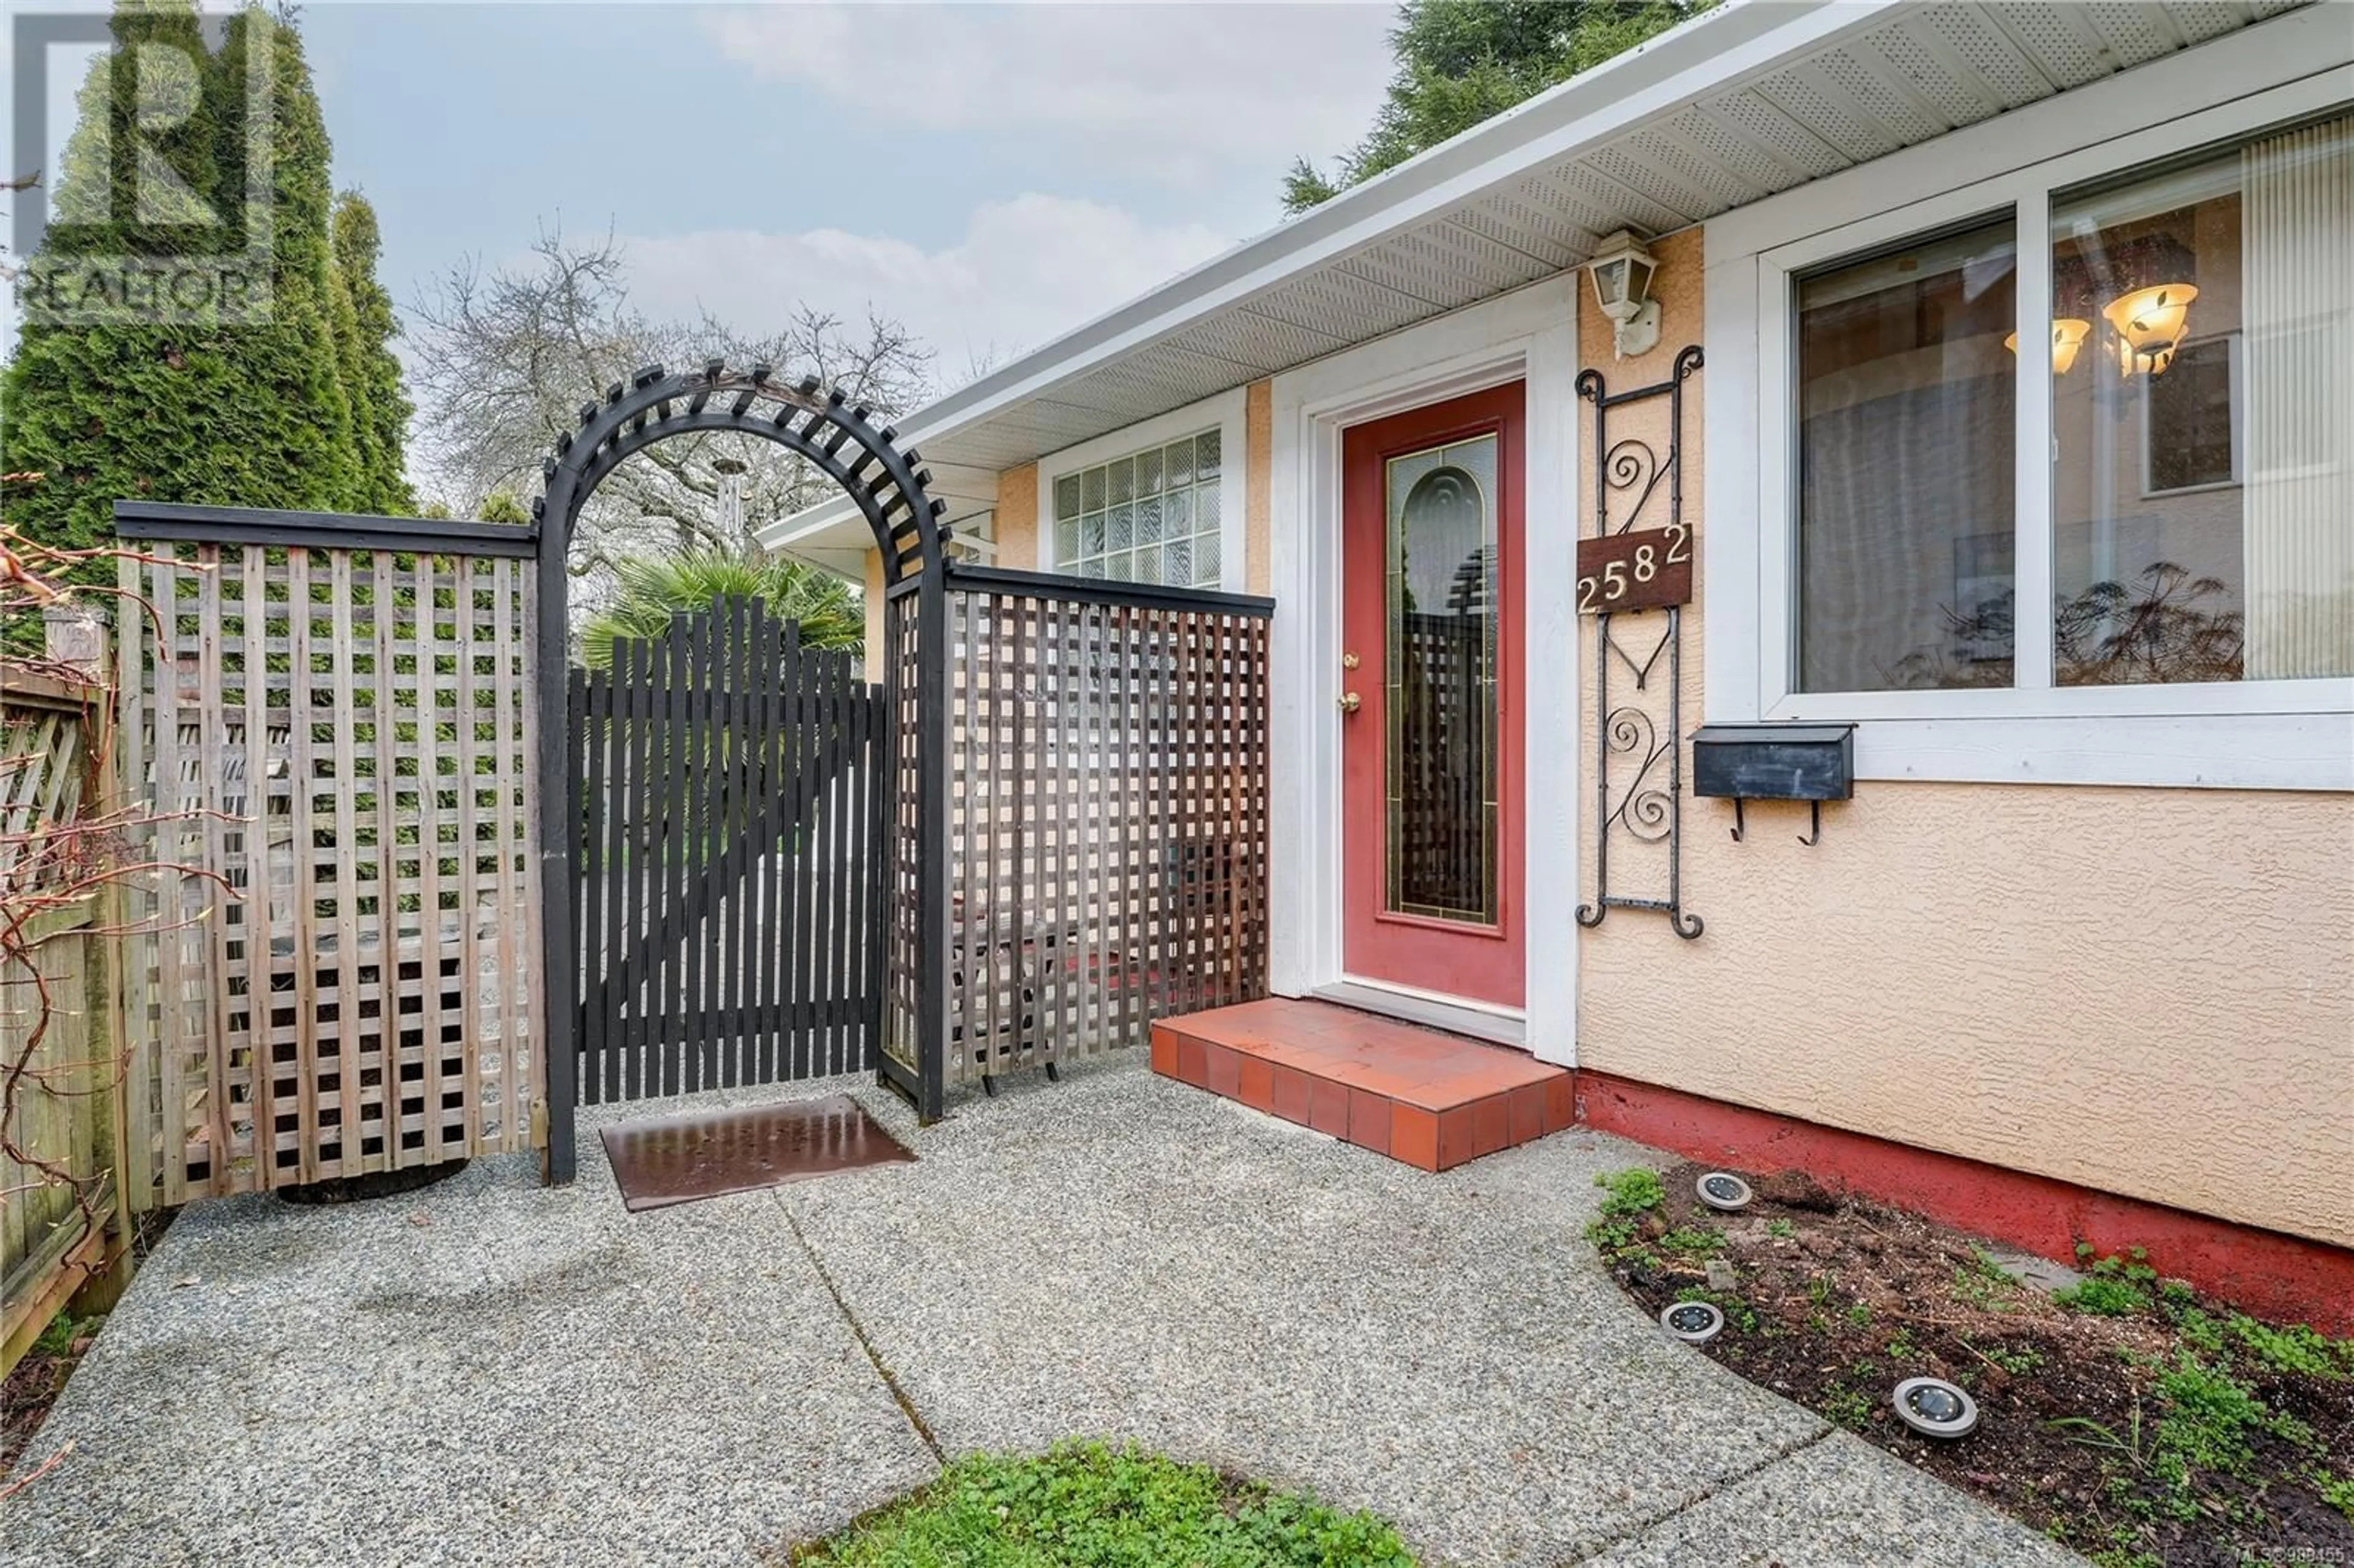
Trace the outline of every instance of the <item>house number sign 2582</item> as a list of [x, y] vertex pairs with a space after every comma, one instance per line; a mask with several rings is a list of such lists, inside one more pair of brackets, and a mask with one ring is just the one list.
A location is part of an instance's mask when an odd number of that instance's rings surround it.
[[1691, 600], [1692, 570], [1690, 530], [1681, 524], [1661, 528], [1617, 533], [1577, 541], [1577, 609], [1579, 613], [1610, 613], [1680, 606]]

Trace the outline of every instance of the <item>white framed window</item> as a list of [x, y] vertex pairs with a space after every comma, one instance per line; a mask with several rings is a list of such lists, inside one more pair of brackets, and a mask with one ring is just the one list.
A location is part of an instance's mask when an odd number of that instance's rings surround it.
[[[1710, 226], [1712, 366], [1754, 373], [1754, 401], [1708, 408], [1712, 477], [1756, 483], [1756, 524], [1708, 543], [1711, 718], [1857, 722], [1864, 777], [2354, 789], [2354, 272], [2343, 261], [2354, 226], [2354, 71], [2343, 67], [2030, 163], [2021, 149], [2069, 148], [2068, 120], [2041, 115], [2042, 140], [2002, 122], [1948, 135], [1912, 180], [1981, 166], [1997, 172], [1921, 200], [1876, 203], [1865, 187], [1903, 190], [1904, 176], [1826, 182]], [[2130, 101], [2087, 88], [2082, 131], [2131, 115]], [[1754, 661], [1755, 683], [1718, 676]]]
[[1044, 569], [1104, 579], [1181, 587], [1238, 588], [1244, 584], [1244, 393], [1238, 389], [1043, 458], [1039, 467], [1039, 556]]

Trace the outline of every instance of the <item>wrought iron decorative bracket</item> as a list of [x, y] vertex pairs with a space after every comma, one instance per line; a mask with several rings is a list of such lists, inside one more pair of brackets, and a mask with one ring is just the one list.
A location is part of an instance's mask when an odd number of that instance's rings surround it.
[[[1683, 908], [1681, 881], [1681, 802], [1682, 791], [1681, 707], [1681, 606], [1670, 606], [1661, 611], [1601, 612], [1596, 616], [1596, 770], [1595, 816], [1595, 898], [1575, 911], [1580, 927], [1596, 927], [1613, 907], [1664, 913], [1677, 936], [1691, 940], [1702, 934], [1703, 920]], [[1578, 396], [1594, 406], [1594, 537], [1626, 533], [1638, 523], [1682, 530], [1681, 457], [1685, 381], [1703, 365], [1702, 348], [1691, 344], [1677, 354], [1668, 380], [1613, 394], [1596, 368], [1582, 371], [1575, 384]], [[1665, 848], [1665, 889], [1638, 895], [1614, 891], [1610, 851], [1615, 837]], [[1668, 436], [1663, 450], [1638, 437], [1611, 438], [1613, 411], [1664, 397], [1669, 402]], [[1633, 674], [1634, 692], [1614, 707], [1609, 679], [1614, 660]], [[1621, 619], [1648, 627], [1654, 614], [1664, 615], [1664, 627], [1655, 642], [1613, 623]], [[1666, 485], [1664, 519], [1649, 512], [1663, 480]], [[1654, 673], [1663, 676], [1664, 704], [1650, 700]]]

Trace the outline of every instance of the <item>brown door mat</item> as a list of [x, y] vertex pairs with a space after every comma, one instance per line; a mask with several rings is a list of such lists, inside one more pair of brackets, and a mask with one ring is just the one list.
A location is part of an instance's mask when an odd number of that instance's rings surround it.
[[729, 1193], [758, 1190], [856, 1168], [916, 1160], [851, 1097], [833, 1097], [693, 1114], [610, 1126], [600, 1134], [629, 1211], [636, 1212]]

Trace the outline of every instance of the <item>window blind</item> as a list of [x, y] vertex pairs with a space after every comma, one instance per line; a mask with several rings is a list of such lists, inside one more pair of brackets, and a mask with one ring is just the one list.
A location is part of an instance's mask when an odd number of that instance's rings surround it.
[[2244, 514], [2247, 676], [2257, 680], [2354, 674], [2354, 115], [2259, 139], [2243, 149], [2243, 266], [2247, 408]]

